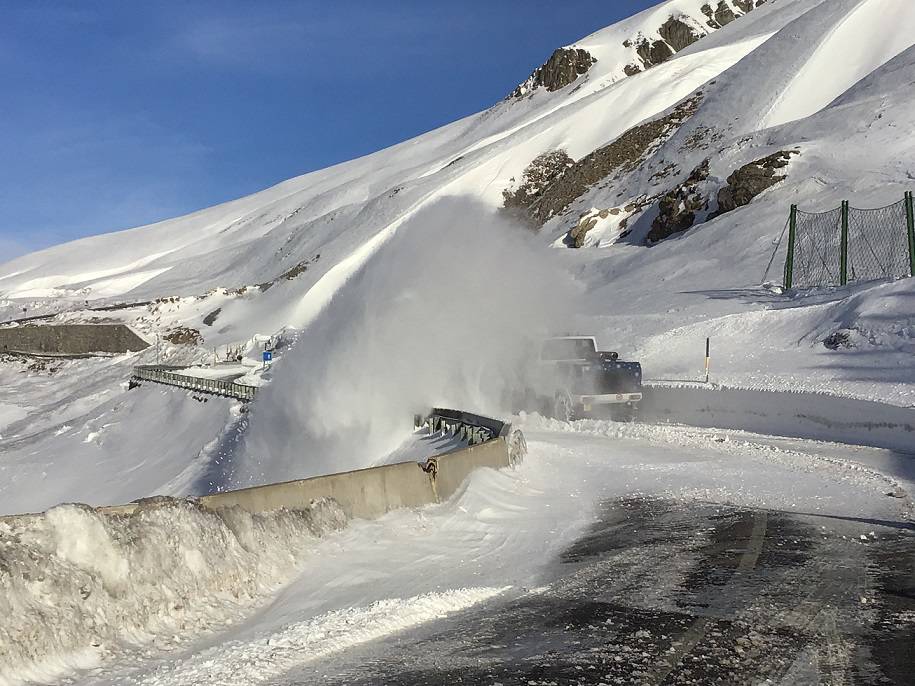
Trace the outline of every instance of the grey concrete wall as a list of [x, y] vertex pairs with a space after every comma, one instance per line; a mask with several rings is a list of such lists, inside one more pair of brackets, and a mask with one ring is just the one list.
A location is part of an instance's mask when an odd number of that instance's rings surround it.
[[437, 457], [438, 467], [435, 482], [436, 493], [439, 500], [446, 500], [456, 493], [467, 478], [474, 470], [484, 467], [499, 469], [508, 467], [510, 463], [508, 445], [505, 438], [497, 438], [484, 443]]
[[203, 505], [213, 509], [237, 506], [248, 512], [256, 513], [284, 508], [291, 509], [303, 508], [316, 498], [327, 497], [335, 499], [348, 517], [371, 519], [378, 517], [393, 509], [404, 507], [415, 507], [435, 502], [435, 496], [430, 477], [414, 461], [311, 478], [303, 480], [260, 486], [201, 497]]
[[0, 328], [0, 352], [16, 352], [36, 354], [82, 355], [96, 353], [124, 353], [130, 351], [134, 352], [148, 348], [149, 344], [137, 335], [128, 327], [122, 324], [102, 324], [98, 325], [80, 324], [70, 325], [28, 325]]
[[498, 438], [479, 445], [442, 455], [437, 457], [438, 468], [434, 479], [414, 462], [406, 462], [282, 483], [267, 485], [206, 496], [200, 499], [204, 505], [213, 509], [236, 506], [253, 513], [273, 510], [281, 508], [293, 509], [305, 507], [314, 499], [322, 497], [334, 498], [349, 517], [371, 519], [401, 507], [417, 507], [446, 500], [456, 492], [472, 471], [482, 467], [501, 468], [509, 466], [508, 446], [504, 439]]

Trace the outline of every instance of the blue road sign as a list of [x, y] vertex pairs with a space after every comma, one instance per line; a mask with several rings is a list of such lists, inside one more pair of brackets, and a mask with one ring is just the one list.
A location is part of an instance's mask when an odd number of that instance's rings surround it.
[[263, 354], [263, 359], [264, 363], [272, 361], [272, 351], [264, 351]]

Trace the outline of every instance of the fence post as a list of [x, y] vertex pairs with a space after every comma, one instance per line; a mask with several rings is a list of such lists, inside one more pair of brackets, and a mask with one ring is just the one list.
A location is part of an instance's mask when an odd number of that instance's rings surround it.
[[847, 283], [848, 261], [848, 231], [849, 205], [849, 201], [842, 201], [841, 212], [841, 232], [840, 255], [840, 285], [844, 287]]
[[915, 277], [915, 207], [913, 207], [913, 191], [907, 191], [905, 199], [909, 253], [910, 269], [910, 276]]
[[784, 287], [786, 290], [792, 288], [793, 278], [793, 267], [797, 221], [797, 205], [792, 204], [790, 209], [788, 246], [786, 259], [784, 279]]

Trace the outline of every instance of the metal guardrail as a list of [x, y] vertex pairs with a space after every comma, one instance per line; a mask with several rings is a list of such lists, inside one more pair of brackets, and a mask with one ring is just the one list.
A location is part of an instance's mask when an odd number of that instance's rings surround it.
[[[427, 426], [431, 434], [440, 433], [458, 437], [470, 446], [478, 445], [498, 439], [503, 440], [507, 447], [509, 464], [513, 466], [519, 464], [527, 453], [527, 444], [522, 432], [513, 428], [511, 423], [463, 411], [440, 408], [434, 408], [426, 415], [414, 415], [414, 424], [416, 428]], [[435, 471], [437, 458], [431, 458], [424, 469]]]
[[432, 433], [446, 432], [454, 436], [459, 436], [473, 446], [502, 436], [506, 428], [510, 429], [511, 425], [497, 420], [462, 411], [439, 408], [435, 408], [425, 417], [418, 415], [414, 416], [414, 425], [418, 428], [423, 425], [428, 426]]
[[254, 401], [257, 391], [257, 387], [227, 381], [188, 376], [169, 371], [181, 367], [145, 366], [139, 366], [134, 368], [130, 381], [131, 388], [139, 385], [143, 382], [152, 382], [177, 387], [208, 394], [234, 398], [247, 402]]

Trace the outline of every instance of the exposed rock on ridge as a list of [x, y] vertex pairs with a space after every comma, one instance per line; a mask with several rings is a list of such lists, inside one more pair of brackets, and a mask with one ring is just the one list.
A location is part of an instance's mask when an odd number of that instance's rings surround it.
[[537, 68], [526, 81], [518, 86], [511, 94], [510, 98], [519, 98], [541, 86], [550, 92], [558, 90], [572, 83], [581, 75], [585, 74], [597, 60], [585, 50], [580, 48], [558, 48], [542, 66]]
[[588, 191], [590, 187], [614, 173], [632, 169], [651, 150], [659, 145], [677, 130], [684, 121], [694, 114], [701, 100], [702, 92], [697, 92], [693, 97], [681, 103], [667, 115], [639, 125], [625, 132], [610, 144], [597, 149], [569, 167], [553, 181], [540, 197], [529, 206], [528, 212], [531, 219], [539, 225], [565, 210], [571, 203]]
[[659, 214], [654, 220], [647, 236], [647, 243], [655, 243], [672, 235], [686, 230], [693, 226], [700, 211], [708, 208], [708, 197], [702, 193], [701, 184], [709, 178], [709, 162], [707, 158], [695, 169], [691, 173], [684, 183], [662, 196], [659, 202]]
[[[688, 15], [671, 16], [656, 30], [661, 39], [651, 39], [641, 34], [622, 43], [626, 47], [634, 47], [641, 63], [632, 62], [624, 66], [624, 73], [630, 76], [667, 61], [677, 53], [710, 33], [710, 31], [691, 25]], [[717, 30], [765, 3], [766, 0], [719, 0], [715, 8], [707, 2], [700, 10], [706, 18], [705, 24], [712, 30]]]
[[786, 167], [789, 163], [791, 155], [799, 154], [797, 150], [778, 152], [761, 159], [749, 163], [738, 169], [727, 178], [727, 185], [718, 191], [718, 210], [716, 216], [748, 204], [759, 194], [786, 178], [788, 174], [780, 174], [776, 172]]
[[540, 198], [549, 185], [575, 163], [573, 159], [564, 150], [560, 149], [546, 152], [538, 156], [525, 168], [520, 182], [517, 187], [513, 187], [503, 191], [503, 205], [505, 209], [527, 219], [526, 209]]

